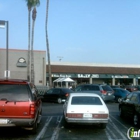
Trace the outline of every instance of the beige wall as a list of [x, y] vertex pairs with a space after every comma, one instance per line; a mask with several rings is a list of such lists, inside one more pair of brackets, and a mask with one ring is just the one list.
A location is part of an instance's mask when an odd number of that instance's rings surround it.
[[[28, 56], [28, 52], [27, 50], [23, 50], [9, 49], [9, 63], [8, 68], [10, 71], [10, 78], [13, 79], [27, 79], [27, 67], [17, 67], [17, 63], [19, 59], [19, 58], [23, 57], [26, 61], [26, 63], [28, 62], [27, 58]], [[40, 51], [34, 50], [34, 63], [35, 79], [35, 84], [38, 85], [46, 85], [46, 51]], [[0, 78], [4, 78], [4, 72], [6, 69], [6, 50], [4, 49], [0, 49]]]

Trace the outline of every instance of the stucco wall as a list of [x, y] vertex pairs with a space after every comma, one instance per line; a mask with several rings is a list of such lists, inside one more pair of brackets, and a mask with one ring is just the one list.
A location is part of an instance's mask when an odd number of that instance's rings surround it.
[[[27, 61], [25, 62], [28, 63], [27, 59], [28, 55], [28, 51], [27, 50], [23, 50], [9, 49], [9, 53], [8, 57], [9, 57], [8, 69], [10, 70], [10, 78], [13, 79], [27, 79], [27, 67], [17, 67], [17, 63], [19, 59], [19, 58], [23, 58]], [[34, 63], [35, 79], [35, 84], [38, 85], [46, 85], [46, 51], [38, 51], [34, 50]], [[6, 69], [6, 50], [4, 49], [0, 49], [0, 78], [4, 78], [4, 72]]]

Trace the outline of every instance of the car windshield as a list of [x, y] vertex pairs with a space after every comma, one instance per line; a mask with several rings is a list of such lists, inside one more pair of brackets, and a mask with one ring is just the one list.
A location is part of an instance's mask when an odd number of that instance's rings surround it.
[[74, 105], [102, 105], [102, 103], [99, 97], [93, 97], [89, 96], [91, 97], [87, 96], [74, 96], [76, 97], [72, 97], [72, 99], [71, 104]]
[[0, 100], [13, 101], [28, 101], [29, 99], [28, 93], [29, 91], [27, 87], [27, 85], [15, 85], [1, 84], [0, 87]]

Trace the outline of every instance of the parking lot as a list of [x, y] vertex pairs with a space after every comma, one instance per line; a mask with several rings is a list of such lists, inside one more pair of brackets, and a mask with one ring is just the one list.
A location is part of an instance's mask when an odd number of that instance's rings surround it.
[[[111, 140], [127, 140], [127, 132], [129, 128], [133, 126], [130, 120], [125, 120], [120, 118], [119, 116], [118, 103], [111, 102], [107, 103], [106, 103], [109, 109], [110, 113], [110, 117], [109, 122], [106, 129], [105, 130], [101, 130], [97, 125], [91, 126], [82, 126], [84, 125], [70, 127], [69, 129], [64, 128], [62, 120], [62, 108], [63, 104], [51, 103], [49, 103], [43, 102], [43, 112], [41, 124], [39, 125], [38, 132], [36, 135], [32, 135], [28, 130], [17, 128], [0, 128], [1, 136], [0, 135], [0, 140], [49, 140], [79, 140], [77, 139], [84, 140]], [[134, 139], [138, 139], [140, 138], [136, 138]], [[137, 129], [139, 128], [134, 128]]]

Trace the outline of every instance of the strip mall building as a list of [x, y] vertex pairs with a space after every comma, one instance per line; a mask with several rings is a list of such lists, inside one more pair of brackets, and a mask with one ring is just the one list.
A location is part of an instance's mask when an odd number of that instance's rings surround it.
[[[140, 84], [140, 65], [127, 65], [103, 64], [99, 64], [91, 63], [87, 64], [83, 63], [65, 63], [61, 61], [57, 62], [51, 62], [52, 81], [60, 77], [69, 77], [74, 80], [76, 84], [89, 83], [97, 83], [101, 84], [105, 83], [113, 85], [117, 85], [124, 84], [126, 85], [131, 84], [136, 85]], [[11, 79], [27, 79], [27, 65], [28, 51], [26, 50], [9, 49], [8, 52], [8, 69], [10, 73], [10, 75], [9, 75]], [[38, 85], [47, 85], [48, 83], [48, 65], [46, 62], [46, 51], [40, 51], [34, 50], [34, 64], [35, 80], [35, 84]], [[0, 49], [0, 78], [4, 78], [5, 76], [6, 64], [6, 50], [4, 49]]]

